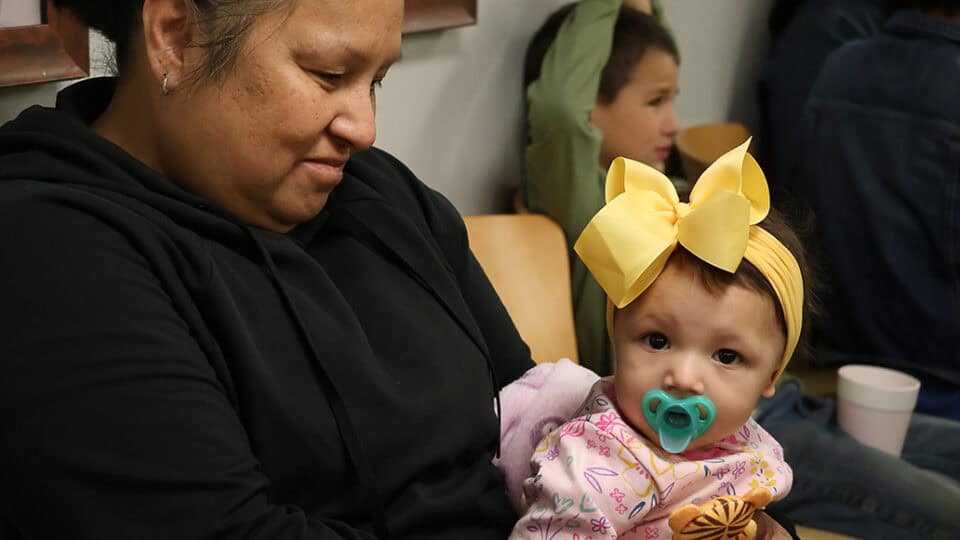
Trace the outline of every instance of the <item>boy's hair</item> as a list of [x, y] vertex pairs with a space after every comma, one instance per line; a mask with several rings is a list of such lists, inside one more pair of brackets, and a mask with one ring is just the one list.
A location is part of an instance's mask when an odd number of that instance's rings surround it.
[[[612, 47], [609, 58], [602, 71], [597, 99], [604, 104], [609, 104], [615, 100], [620, 90], [629, 83], [633, 69], [641, 60], [649, 48], [657, 49], [671, 55], [679, 65], [680, 59], [676, 44], [670, 33], [652, 16], [627, 6], [621, 6], [614, 30]], [[561, 26], [576, 5], [572, 3], [563, 6], [551, 14], [535, 34], [527, 49], [524, 65], [524, 89], [539, 78], [543, 61]]]
[[[717, 268], [701, 260], [678, 244], [668, 260], [668, 264], [679, 264], [694, 271], [697, 278], [708, 291], [715, 293], [730, 285], [737, 285], [768, 296], [773, 302], [777, 318], [784, 335], [787, 334], [786, 321], [781, 303], [771, 284], [757, 268], [745, 258], [741, 261], [736, 273], [732, 274]], [[810, 343], [810, 317], [816, 314], [815, 301], [812, 292], [814, 286], [811, 269], [802, 240], [788, 222], [782, 213], [771, 207], [768, 214], [759, 226], [776, 238], [796, 259], [803, 279], [804, 295], [803, 317], [806, 322], [803, 326], [798, 344], [791, 360], [791, 365], [804, 365], [808, 363], [812, 354]], [[681, 200], [686, 200], [681, 194]]]

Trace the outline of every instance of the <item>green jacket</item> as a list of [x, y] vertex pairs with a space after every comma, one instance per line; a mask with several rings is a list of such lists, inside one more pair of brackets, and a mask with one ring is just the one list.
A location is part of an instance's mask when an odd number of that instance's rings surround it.
[[[589, 123], [588, 117], [595, 105], [601, 74], [611, 51], [614, 27], [622, 0], [582, 0], [566, 19], [544, 59], [540, 75], [527, 89], [528, 117], [530, 143], [526, 149], [526, 174], [522, 188], [526, 204], [531, 211], [548, 215], [562, 226], [570, 249], [572, 292], [580, 363], [602, 375], [612, 374], [610, 345], [605, 326], [606, 295], [571, 248], [584, 227], [604, 203], [604, 186], [605, 172], [599, 164], [599, 154], [603, 136], [600, 130]], [[660, 6], [654, 2], [654, 13], [659, 16]]]

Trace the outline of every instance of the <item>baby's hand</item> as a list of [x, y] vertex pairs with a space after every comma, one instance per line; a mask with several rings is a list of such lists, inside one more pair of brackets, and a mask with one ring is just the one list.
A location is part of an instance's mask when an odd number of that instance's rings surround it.
[[757, 524], [757, 530], [755, 540], [792, 540], [793, 537], [778, 523], [768, 515], [761, 511], [757, 511], [754, 516], [754, 520]]

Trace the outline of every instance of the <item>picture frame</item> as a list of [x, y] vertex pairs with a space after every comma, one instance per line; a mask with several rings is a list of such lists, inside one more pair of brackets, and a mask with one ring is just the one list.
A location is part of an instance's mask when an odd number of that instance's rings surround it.
[[86, 77], [89, 71], [88, 28], [68, 11], [56, 9], [50, 0], [19, 0], [41, 2], [41, 24], [0, 28], [0, 87], [5, 87]]
[[[40, 24], [0, 28], [0, 88], [21, 85], [81, 78], [89, 74], [88, 28], [68, 11], [56, 9], [51, 0], [19, 0], [40, 2], [42, 20]], [[409, 34], [475, 24], [477, 20], [477, 0], [405, 0], [405, 18], [403, 32]]]
[[403, 29], [403, 34], [409, 34], [447, 28], [477, 24], [477, 0], [405, 0], [405, 13]]

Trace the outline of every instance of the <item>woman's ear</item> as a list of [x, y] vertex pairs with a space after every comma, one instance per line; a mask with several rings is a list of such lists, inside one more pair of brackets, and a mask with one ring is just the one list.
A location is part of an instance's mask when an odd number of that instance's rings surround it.
[[166, 77], [165, 89], [172, 91], [183, 81], [186, 66], [190, 64], [185, 58], [187, 47], [194, 37], [195, 28], [195, 20], [185, 0], [145, 0], [142, 11], [143, 33], [146, 53], [151, 70], [158, 83], [157, 89]]

